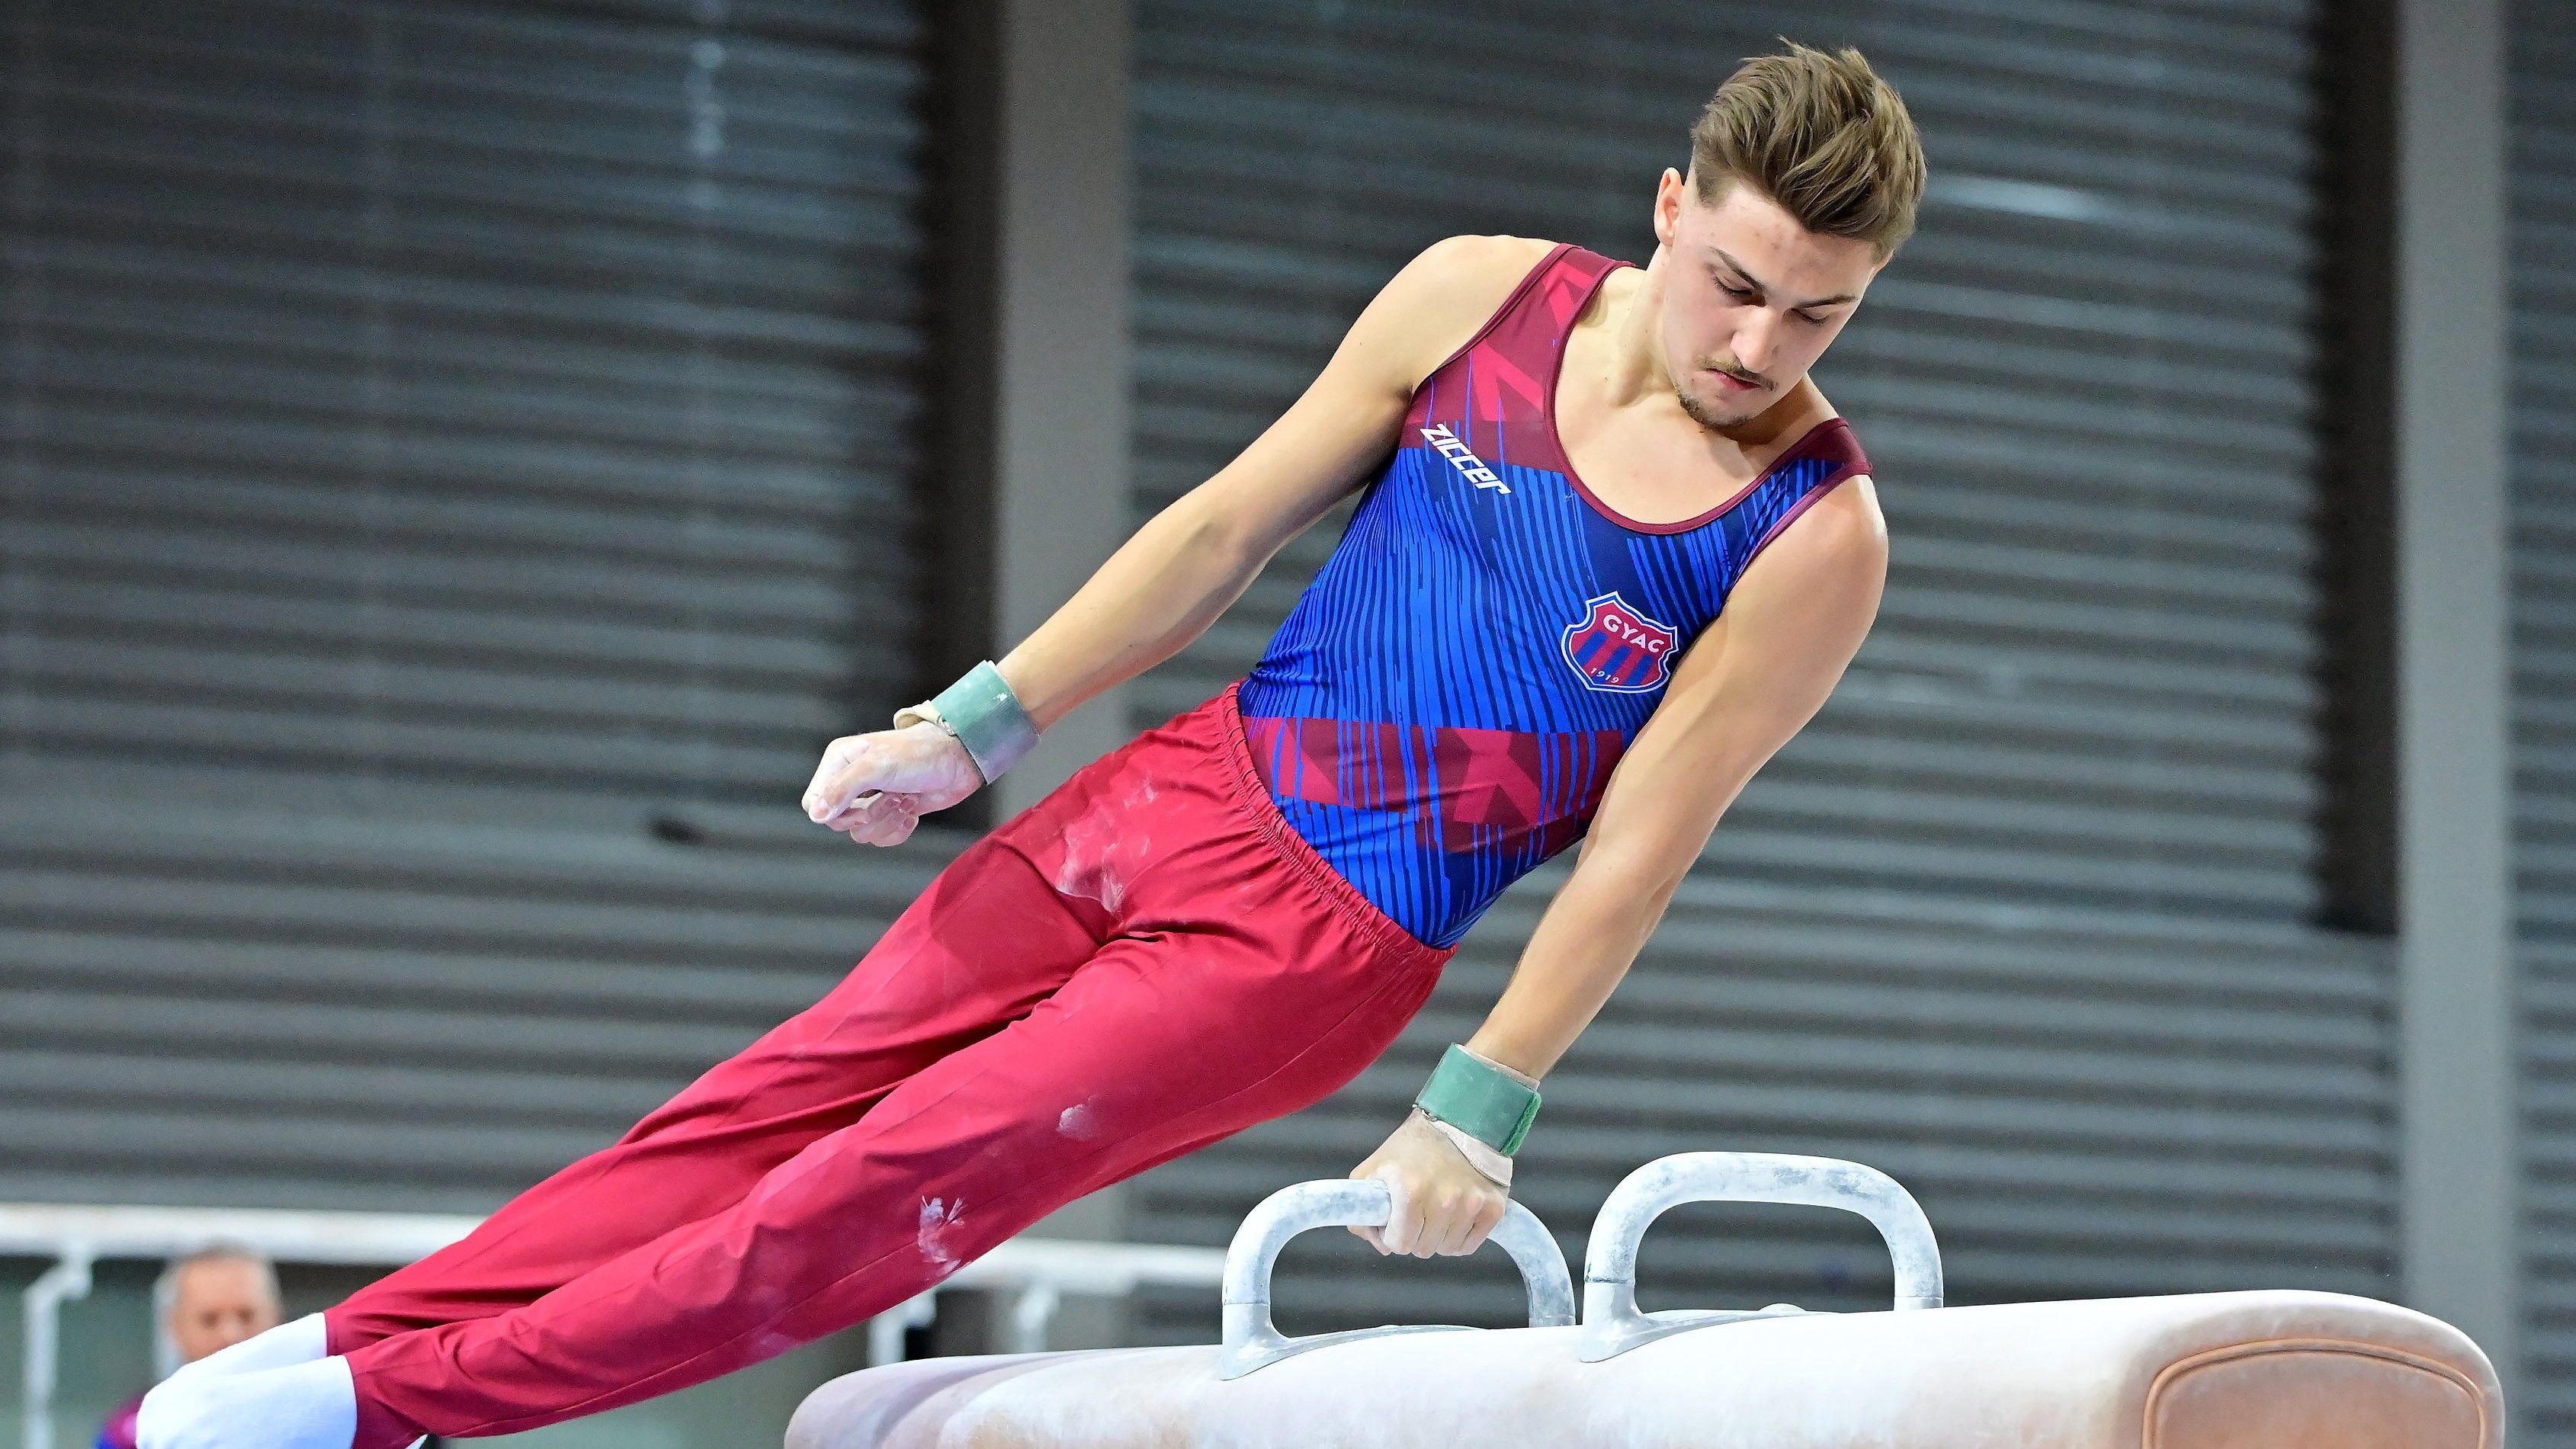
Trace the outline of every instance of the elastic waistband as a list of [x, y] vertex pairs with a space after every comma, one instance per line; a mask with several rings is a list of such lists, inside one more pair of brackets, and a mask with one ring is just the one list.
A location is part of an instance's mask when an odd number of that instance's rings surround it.
[[1406, 966], [1439, 967], [1455, 954], [1456, 946], [1436, 947], [1415, 936], [1387, 914], [1318, 853], [1285, 818], [1256, 771], [1240, 711], [1238, 679], [1209, 701], [1222, 730], [1228, 790], [1236, 806], [1253, 819], [1282, 855], [1330, 901], [1384, 949]]

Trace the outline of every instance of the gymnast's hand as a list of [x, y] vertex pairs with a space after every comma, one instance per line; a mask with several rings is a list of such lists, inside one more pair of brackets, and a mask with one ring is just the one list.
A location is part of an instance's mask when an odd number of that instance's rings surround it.
[[936, 724], [921, 722], [898, 728], [839, 738], [828, 745], [802, 800], [808, 817], [863, 844], [890, 846], [907, 840], [922, 815], [954, 805], [985, 783], [963, 743]]
[[1417, 1107], [1386, 1141], [1349, 1175], [1356, 1179], [1375, 1178], [1388, 1183], [1393, 1206], [1385, 1227], [1353, 1226], [1350, 1230], [1385, 1253], [1405, 1253], [1419, 1257], [1473, 1253], [1502, 1220], [1507, 1210], [1508, 1188], [1483, 1174]]

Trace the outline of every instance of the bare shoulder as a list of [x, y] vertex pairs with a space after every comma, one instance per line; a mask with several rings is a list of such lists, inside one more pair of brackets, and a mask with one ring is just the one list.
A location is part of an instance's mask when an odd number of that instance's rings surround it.
[[1876, 581], [1884, 576], [1889, 552], [1887, 527], [1871, 475], [1858, 472], [1821, 491], [1806, 508], [1803, 516], [1756, 556], [1755, 562], [1777, 555], [1773, 570], [1798, 575], [1804, 583]]
[[[1879, 505], [1873, 477], [1867, 472], [1858, 472], [1827, 489], [1808, 507], [1810, 547], [1827, 557], [1836, 557], [1868, 567], [1884, 567], [1887, 547], [1886, 521]], [[1808, 377], [1800, 382], [1822, 414], [1809, 427], [1820, 427], [1838, 419], [1846, 422]]]
[[1884, 562], [1887, 546], [1887, 528], [1870, 473], [1857, 473], [1825, 491], [1809, 509], [1817, 515], [1809, 532], [1827, 546], [1843, 554]]
[[1399, 275], [1418, 275], [1427, 294], [1448, 296], [1452, 301], [1467, 302], [1481, 297], [1497, 304], [1558, 244], [1549, 240], [1506, 235], [1464, 234], [1442, 238], [1422, 250]]
[[1473, 337], [1556, 244], [1548, 240], [1505, 235], [1462, 234], [1444, 238], [1423, 249], [1387, 283], [1372, 308], [1398, 346], [1407, 383], [1417, 384]]

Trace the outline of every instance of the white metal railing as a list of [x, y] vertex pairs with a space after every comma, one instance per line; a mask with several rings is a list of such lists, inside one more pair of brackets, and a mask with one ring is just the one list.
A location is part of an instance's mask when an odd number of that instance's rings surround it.
[[[23, 1449], [52, 1449], [52, 1409], [58, 1374], [60, 1305], [91, 1293], [93, 1264], [104, 1259], [167, 1259], [223, 1242], [253, 1249], [280, 1263], [397, 1268], [462, 1238], [481, 1221], [474, 1216], [347, 1211], [190, 1208], [0, 1203], [0, 1257], [41, 1258], [52, 1263], [23, 1293]], [[1063, 1293], [1123, 1296], [1142, 1283], [1215, 1288], [1223, 1282], [1224, 1249], [1019, 1237], [964, 1265], [938, 1286], [870, 1320], [868, 1343], [871, 1365], [902, 1358], [904, 1330], [933, 1321], [936, 1293], [951, 1287], [1013, 1293], [1009, 1337], [1011, 1351], [1038, 1351]]]

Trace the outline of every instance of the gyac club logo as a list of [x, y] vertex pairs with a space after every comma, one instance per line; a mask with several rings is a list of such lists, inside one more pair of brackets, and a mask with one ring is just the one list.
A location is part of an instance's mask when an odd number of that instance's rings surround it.
[[1636, 610], [1615, 591], [1589, 599], [1587, 617], [1562, 631], [1562, 654], [1588, 688], [1609, 692], [1644, 692], [1662, 685], [1668, 677], [1668, 658], [1676, 643], [1676, 631]]

